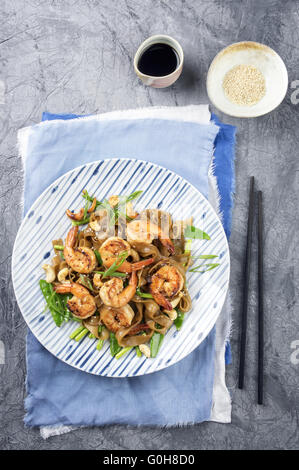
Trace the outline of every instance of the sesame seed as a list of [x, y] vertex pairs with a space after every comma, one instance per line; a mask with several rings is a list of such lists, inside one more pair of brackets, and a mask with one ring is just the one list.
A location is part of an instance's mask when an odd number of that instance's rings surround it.
[[233, 103], [243, 106], [251, 106], [259, 102], [265, 94], [266, 89], [264, 76], [255, 66], [242, 64], [234, 67], [227, 72], [223, 80], [223, 87], [226, 97]]

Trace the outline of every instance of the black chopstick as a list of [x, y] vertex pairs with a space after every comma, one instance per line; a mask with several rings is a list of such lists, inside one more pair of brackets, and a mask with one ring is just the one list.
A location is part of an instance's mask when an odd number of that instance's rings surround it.
[[239, 376], [239, 380], [238, 385], [239, 389], [242, 389], [244, 384], [245, 360], [246, 337], [247, 331], [247, 321], [248, 299], [248, 295], [250, 275], [251, 255], [252, 230], [253, 226], [254, 206], [254, 178], [253, 175], [250, 179], [249, 204], [248, 214], [247, 231], [247, 239], [245, 259], [244, 267], [243, 288], [243, 297], [241, 317], [241, 326], [240, 349]]
[[264, 325], [263, 292], [263, 209], [262, 192], [258, 190], [258, 404], [263, 404], [263, 397], [264, 355]]

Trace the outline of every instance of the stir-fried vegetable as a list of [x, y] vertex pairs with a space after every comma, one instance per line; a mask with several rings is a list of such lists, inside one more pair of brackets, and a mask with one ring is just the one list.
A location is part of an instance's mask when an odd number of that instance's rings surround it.
[[128, 353], [132, 348], [133, 347], [124, 347], [126, 348], [122, 348], [115, 356], [115, 359], [119, 359], [124, 355]]
[[78, 334], [79, 334], [85, 329], [83, 325], [82, 325], [79, 327], [73, 332], [71, 334], [69, 337], [71, 338], [69, 339], [75, 339]]
[[142, 292], [140, 288], [139, 287], [136, 289], [136, 293], [139, 297], [144, 298], [148, 298], [152, 299], [154, 297], [151, 294]]
[[52, 285], [44, 280], [39, 281], [40, 288], [45, 299], [48, 309], [49, 309], [55, 323], [59, 328], [64, 321], [68, 321], [71, 317], [71, 314], [67, 308], [67, 302], [71, 295], [66, 294], [62, 295], [55, 292]]
[[110, 347], [111, 355], [114, 356], [122, 349], [119, 345], [115, 335], [114, 333], [110, 332]]
[[162, 342], [165, 336], [157, 332], [155, 332], [152, 337], [150, 343], [150, 345], [151, 357], [154, 358], [156, 357], [158, 353], [161, 346]]
[[103, 346], [104, 340], [99, 339], [96, 347], [97, 350], [101, 350]]
[[114, 274], [117, 270], [124, 262], [126, 259], [128, 255], [128, 252], [126, 251], [124, 252], [118, 256], [117, 260], [111, 265], [111, 267], [106, 270], [103, 274], [103, 278], [111, 276], [115, 275]]
[[196, 239], [203, 239], [210, 240], [210, 236], [205, 232], [200, 229], [193, 226], [187, 226], [184, 231], [184, 234], [185, 238]]
[[90, 280], [87, 275], [80, 274], [80, 283], [84, 286], [88, 288], [89, 290], [94, 291], [92, 284]]
[[202, 254], [204, 255], [195, 256], [191, 256], [193, 260], [194, 259], [212, 259], [217, 258], [217, 255], [206, 255]]
[[[120, 207], [124, 206], [129, 202], [137, 198], [141, 195], [143, 191], [136, 191], [128, 196], [119, 196], [119, 200], [118, 204], [113, 208], [106, 199], [103, 202], [96, 200], [95, 207], [101, 207], [107, 211], [107, 215], [109, 222], [109, 227], [113, 226], [117, 222], [119, 218], [125, 218], [129, 221], [133, 219], [126, 214], [121, 212]], [[82, 196], [88, 201], [93, 202], [95, 198], [88, 194], [87, 190], [84, 190]], [[82, 225], [80, 224], [73, 224], [76, 225]]]
[[79, 220], [78, 221], [74, 220], [72, 221], [72, 225], [75, 226], [85, 225], [89, 223], [90, 219], [90, 217], [86, 217], [85, 219]]
[[[123, 278], [127, 276], [127, 274], [126, 273], [118, 272], [113, 272], [113, 273], [109, 275], [112, 277], [118, 277]], [[103, 271], [93, 271], [93, 273], [97, 273], [103, 275], [106, 273]], [[107, 277], [107, 276], [108, 275], [104, 276]]]
[[178, 309], [176, 309], [177, 313], [177, 317], [174, 321], [174, 325], [175, 325], [177, 330], [179, 331], [181, 329], [184, 319], [184, 312], [183, 312]]
[[101, 266], [103, 263], [101, 256], [98, 250], [94, 250], [95, 255], [97, 259], [99, 265]]
[[64, 250], [64, 246], [62, 245], [53, 245], [54, 249], [58, 250], [59, 251], [63, 251]]
[[[62, 238], [51, 241], [56, 254], [53, 260], [52, 275], [47, 277], [51, 284], [44, 280], [40, 281], [40, 287], [57, 327], [71, 318], [79, 323], [78, 327], [71, 333], [70, 338], [78, 342], [87, 337], [94, 340], [94, 346], [99, 352], [102, 348], [105, 340], [110, 339], [110, 354], [118, 360], [134, 349], [138, 358], [144, 356], [156, 358], [167, 331], [173, 323], [178, 331], [182, 328], [185, 314], [191, 307], [191, 300], [187, 290], [185, 274], [188, 270], [192, 273], [204, 273], [219, 266], [216, 254], [206, 254], [192, 255], [191, 250], [194, 240], [210, 240], [210, 236], [202, 230], [192, 225], [192, 221], [180, 221], [180, 235], [184, 234], [180, 243], [170, 238], [164, 243], [160, 242], [168, 252], [170, 262], [159, 267], [159, 256], [153, 256], [154, 269], [141, 271], [142, 260], [133, 269], [139, 269], [138, 277], [134, 271], [129, 282], [131, 270], [130, 265], [136, 260], [132, 252], [133, 261], [126, 261], [132, 246], [144, 258], [143, 252], [138, 250], [134, 243], [135, 238], [139, 241], [139, 236], [136, 232], [140, 222], [128, 224], [128, 240], [122, 246], [120, 236], [119, 245], [112, 246], [111, 253], [113, 264], [109, 267], [104, 265], [106, 251], [102, 251], [102, 230], [116, 225], [118, 235], [122, 234], [126, 221], [131, 221], [139, 215], [130, 203], [141, 195], [143, 191], [136, 191], [127, 196], [117, 195], [100, 201], [83, 190], [84, 206], [77, 212], [65, 211], [74, 226], [89, 224], [91, 220], [95, 223], [80, 233], [78, 227], [73, 227], [66, 238], [65, 246]], [[159, 313], [153, 323], [140, 308], [141, 299]], [[114, 291], [109, 299], [105, 289], [111, 288], [118, 289], [118, 284], [127, 296], [122, 298]], [[165, 215], [172, 225], [171, 215], [155, 209], [154, 214], [159, 222]], [[180, 294], [175, 314], [172, 309], [171, 300]], [[84, 251], [81, 246], [82, 236], [89, 241]], [[105, 284], [106, 280], [113, 277], [124, 278], [122, 283], [116, 279]], [[88, 266], [80, 252], [82, 250], [90, 261]], [[154, 243], [155, 249], [159, 255], [160, 245]], [[148, 237], [144, 236], [144, 243], [148, 245]], [[145, 213], [148, 218], [150, 209], [146, 209]], [[144, 230], [145, 236], [148, 229], [145, 223]], [[101, 209], [98, 213], [92, 214], [97, 208]], [[61, 263], [65, 253], [66, 263]], [[69, 309], [73, 309], [75, 318]], [[145, 336], [143, 344], [141, 335]], [[73, 296], [64, 292], [72, 292]], [[159, 228], [156, 221], [155, 229]], [[163, 289], [160, 287], [162, 278]], [[113, 243], [118, 241], [113, 237]], [[169, 313], [163, 317], [163, 312]], [[185, 311], [181, 312], [180, 305]], [[68, 282], [64, 285], [66, 278]]]
[[77, 342], [79, 341], [89, 333], [89, 330], [86, 328], [85, 328], [74, 338]]
[[[196, 267], [190, 269], [189, 271], [195, 273], [205, 273], [214, 269], [220, 265], [219, 263], [212, 263], [208, 264], [202, 264], [198, 266], [194, 266]], [[200, 270], [202, 268], [206, 268], [208, 269]]]

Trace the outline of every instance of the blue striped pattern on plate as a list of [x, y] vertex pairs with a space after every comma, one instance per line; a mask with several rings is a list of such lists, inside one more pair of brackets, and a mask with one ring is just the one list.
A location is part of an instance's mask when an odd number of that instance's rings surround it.
[[[44, 347], [57, 357], [70, 365], [92, 374], [114, 377], [125, 377], [147, 374], [167, 367], [182, 359], [191, 352], [203, 341], [214, 325], [223, 305], [228, 288], [230, 265], [228, 244], [220, 221], [208, 201], [190, 184], [180, 176], [164, 168], [148, 162], [129, 159], [109, 159], [81, 166], [65, 174], [48, 187], [36, 201], [26, 215], [18, 232], [14, 247], [12, 261], [12, 276], [17, 301], [26, 322], [31, 330]], [[193, 242], [192, 249], [193, 254], [218, 254], [220, 261], [220, 266], [204, 274], [187, 274], [188, 287], [192, 300], [193, 309], [186, 315], [182, 329], [179, 333], [174, 326], [167, 332], [158, 355], [155, 359], [138, 358], [134, 349], [118, 360], [111, 357], [108, 341], [101, 351], [96, 350], [96, 341], [86, 337], [78, 343], [69, 339], [69, 335], [77, 328], [78, 324], [71, 321], [57, 328], [49, 312], [44, 312], [44, 301], [37, 282], [43, 277], [42, 263], [49, 262], [53, 254], [51, 240], [65, 237], [70, 227], [69, 219], [65, 215], [65, 210], [69, 208], [77, 210], [83, 205], [82, 192], [85, 188], [100, 200], [114, 194], [129, 194], [137, 190], [143, 190], [142, 194], [136, 202], [136, 209], [157, 208], [170, 212], [174, 220], [181, 220], [192, 216], [195, 225], [208, 233], [212, 240], [197, 240]]]

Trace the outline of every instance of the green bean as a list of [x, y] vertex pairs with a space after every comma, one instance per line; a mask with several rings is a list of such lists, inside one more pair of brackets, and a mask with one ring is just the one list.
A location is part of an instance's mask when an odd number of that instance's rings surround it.
[[114, 333], [110, 332], [110, 351], [112, 356], [115, 356], [121, 349], [121, 348], [118, 343], [118, 342]]
[[64, 311], [62, 307], [57, 306], [57, 302], [58, 296], [53, 289], [53, 286], [49, 283], [44, 280], [40, 280], [39, 282], [40, 288], [45, 299], [53, 319], [55, 323], [58, 327], [61, 326], [62, 323], [64, 319]]
[[184, 312], [183, 312], [178, 309], [177, 310], [177, 317], [174, 321], [174, 325], [175, 325], [177, 330], [179, 331], [181, 329], [184, 319]]
[[115, 359], [119, 359], [120, 358], [132, 349], [132, 347], [124, 347], [126, 348], [122, 348], [115, 356]]
[[72, 333], [71, 334], [69, 337], [71, 338], [69, 339], [75, 339], [76, 336], [82, 332], [85, 328], [83, 325], [79, 327]]
[[86, 328], [85, 328], [74, 338], [76, 342], [80, 341], [83, 337], [84, 339], [85, 335], [90, 331]]
[[161, 346], [164, 337], [165, 336], [157, 332], [155, 332], [152, 337], [150, 343], [151, 357], [156, 357]]

